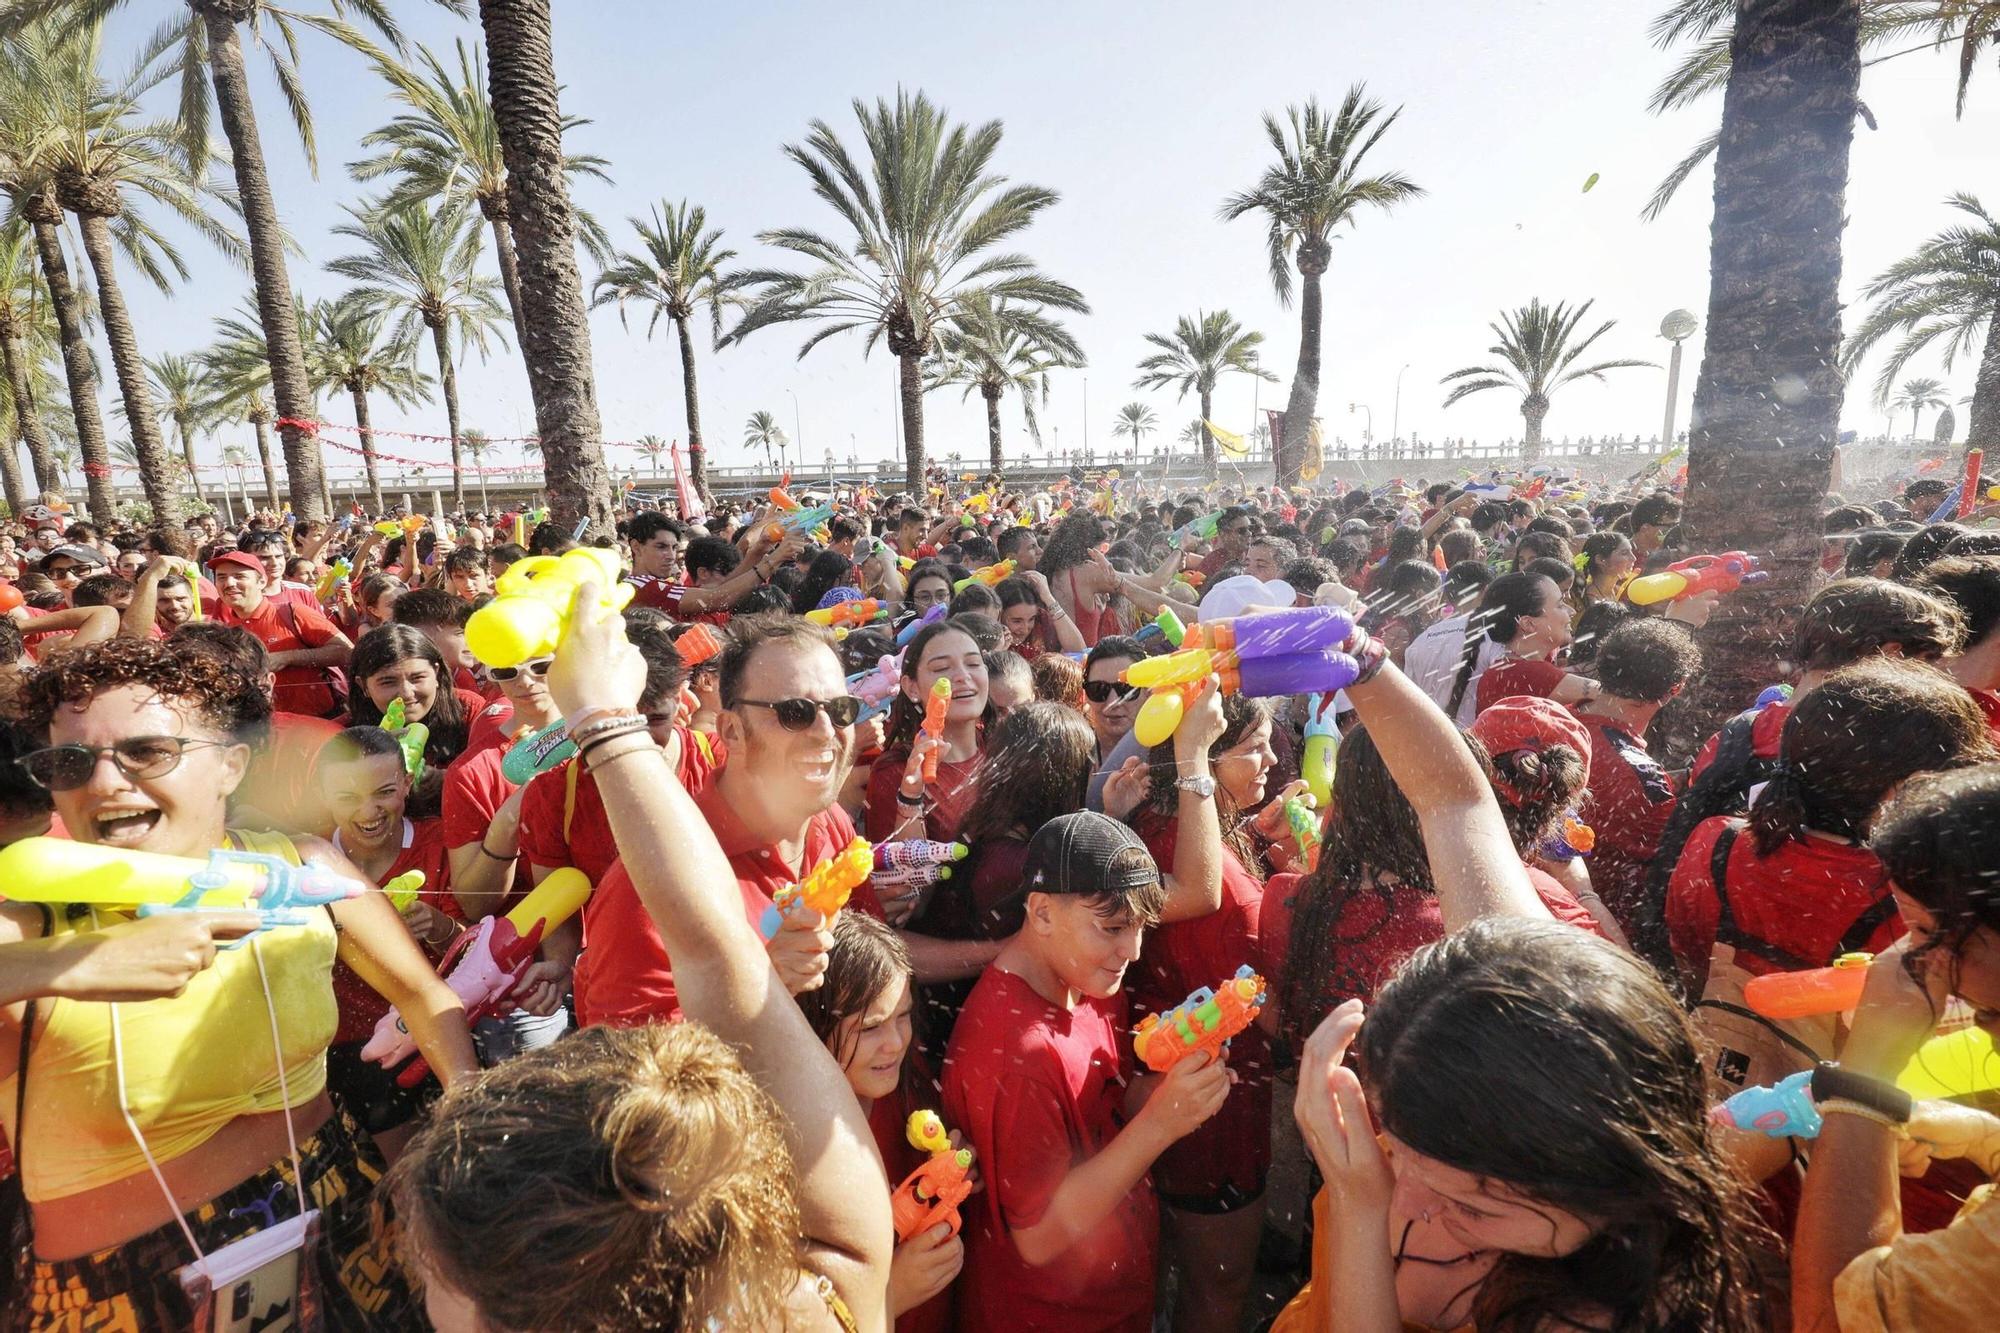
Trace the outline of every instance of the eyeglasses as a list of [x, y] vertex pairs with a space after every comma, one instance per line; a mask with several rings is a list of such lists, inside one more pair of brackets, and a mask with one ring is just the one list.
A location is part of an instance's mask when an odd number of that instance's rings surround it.
[[791, 698], [773, 701], [739, 700], [733, 707], [754, 707], [771, 709], [782, 728], [791, 731], [804, 731], [812, 725], [817, 714], [823, 711], [832, 725], [837, 728], [847, 728], [855, 723], [864, 707], [862, 700], [852, 695], [844, 695], [828, 700], [816, 700], [804, 698]]
[[83, 566], [76, 564], [46, 567], [44, 571], [51, 580], [80, 580], [83, 576]]
[[1143, 687], [1112, 681], [1091, 680], [1084, 683], [1083, 689], [1085, 696], [1089, 701], [1101, 704], [1109, 702], [1124, 702], [1136, 697], [1141, 692]]
[[524, 672], [539, 677], [546, 677], [552, 664], [552, 658], [545, 657], [530, 660], [515, 667], [493, 667], [488, 670], [489, 678], [497, 683], [513, 681]]
[[68, 791], [87, 784], [103, 756], [110, 755], [119, 771], [130, 779], [143, 781], [161, 777], [175, 770], [188, 748], [227, 747], [235, 742], [170, 736], [144, 736], [125, 739], [105, 747], [90, 747], [74, 744], [57, 745], [29, 752], [15, 761], [35, 783], [51, 791]]

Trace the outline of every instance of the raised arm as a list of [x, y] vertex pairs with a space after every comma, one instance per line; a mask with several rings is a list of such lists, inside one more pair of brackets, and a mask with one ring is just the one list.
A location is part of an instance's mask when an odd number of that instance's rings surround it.
[[[642, 731], [594, 744], [584, 758], [597, 782], [624, 864], [674, 963], [676, 989], [684, 1011], [736, 1046], [745, 1068], [786, 1112], [782, 1123], [794, 1160], [804, 1233], [814, 1266], [831, 1278], [863, 1328], [884, 1326], [892, 1231], [887, 1183], [867, 1125], [843, 1075], [775, 974], [763, 944], [746, 919], [733, 872], [712, 833], [659, 747]], [[634, 714], [645, 677], [645, 664], [624, 634], [622, 617], [598, 609], [599, 588], [580, 587], [572, 618], [549, 676], [549, 690], [566, 718]]]

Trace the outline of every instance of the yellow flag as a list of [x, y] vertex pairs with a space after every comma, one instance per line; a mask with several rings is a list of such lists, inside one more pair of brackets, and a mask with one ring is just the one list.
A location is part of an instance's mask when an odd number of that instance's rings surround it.
[[1203, 422], [1223, 453], [1234, 458], [1246, 457], [1248, 452], [1243, 435], [1220, 428], [1212, 420]]
[[1311, 423], [1306, 454], [1301, 461], [1300, 478], [1310, 482], [1322, 472], [1324, 455], [1322, 424], [1319, 418], [1314, 418]]

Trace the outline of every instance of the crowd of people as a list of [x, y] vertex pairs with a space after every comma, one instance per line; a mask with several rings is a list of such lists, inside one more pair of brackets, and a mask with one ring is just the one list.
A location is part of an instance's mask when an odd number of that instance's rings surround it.
[[[2000, 1120], [1992, 1116], [2000, 996], [2000, 534], [1934, 518], [1947, 486], [1924, 476], [1826, 507], [1822, 564], [1787, 651], [1705, 745], [1678, 755], [1663, 726], [1704, 682], [1699, 635], [1729, 582], [1635, 598], [1635, 582], [1694, 555], [1673, 489], [1650, 472], [1617, 486], [1521, 477], [1404, 487], [1177, 491], [1095, 480], [1017, 494], [995, 477], [896, 496], [860, 489], [736, 498], [702, 518], [626, 509], [563, 618], [559, 645], [500, 660], [474, 618], [551, 570], [582, 535], [531, 515], [375, 515], [102, 531], [50, 496], [0, 527], [0, 1231], [0, 1328], [1204, 1330], [1587, 1329], [1988, 1329], [2000, 1327]], [[50, 851], [60, 843], [155, 877], [244, 853], [359, 887], [306, 910], [144, 910]], [[1309, 628], [1328, 689], [1261, 698], [1229, 645], [1262, 615]], [[529, 934], [494, 1003], [471, 1002], [459, 966], [576, 873], [589, 896]], [[1776, 1018], [1745, 1000], [1760, 980], [1866, 963], [1857, 1001]], [[1227, 1046], [1141, 1059], [1134, 1030], [1210, 1021], [1200, 998], [1255, 995]], [[906, 1178], [945, 1159], [971, 1188], [905, 1222]], [[1200, 651], [1161, 731], [1142, 663]], [[1757, 1088], [1804, 1096], [1806, 1113], [1770, 1123], [1716, 1109]], [[794, 895], [855, 855], [876, 867], [826, 912]], [[1898, 1083], [1946, 1050], [1974, 1052], [1917, 1098]]]

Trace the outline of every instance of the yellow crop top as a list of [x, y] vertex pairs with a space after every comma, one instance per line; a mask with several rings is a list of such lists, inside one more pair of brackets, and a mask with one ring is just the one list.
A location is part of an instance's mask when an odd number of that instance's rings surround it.
[[[329, 914], [315, 908], [304, 926], [268, 930], [236, 949], [218, 950], [213, 966], [195, 976], [179, 997], [116, 1005], [130, 1110], [156, 1160], [167, 1162], [199, 1146], [238, 1116], [284, 1109], [269, 1016], [275, 1011], [290, 1107], [310, 1101], [326, 1086], [325, 1051], [337, 1029], [338, 1014], [330, 979], [338, 938]], [[147, 1171], [143, 1154], [120, 1113], [112, 1045], [112, 1004], [44, 999], [37, 1004], [27, 1078], [27, 1142], [17, 1140], [15, 1078], [0, 1081], [0, 1118], [21, 1162], [24, 1193], [31, 1202], [62, 1198]], [[300, 862], [296, 847], [282, 834], [231, 831], [231, 845]], [[89, 930], [124, 918], [122, 913], [100, 909], [72, 921], [56, 906], [54, 932]], [[256, 957], [260, 950], [271, 989], [268, 1007]]]

